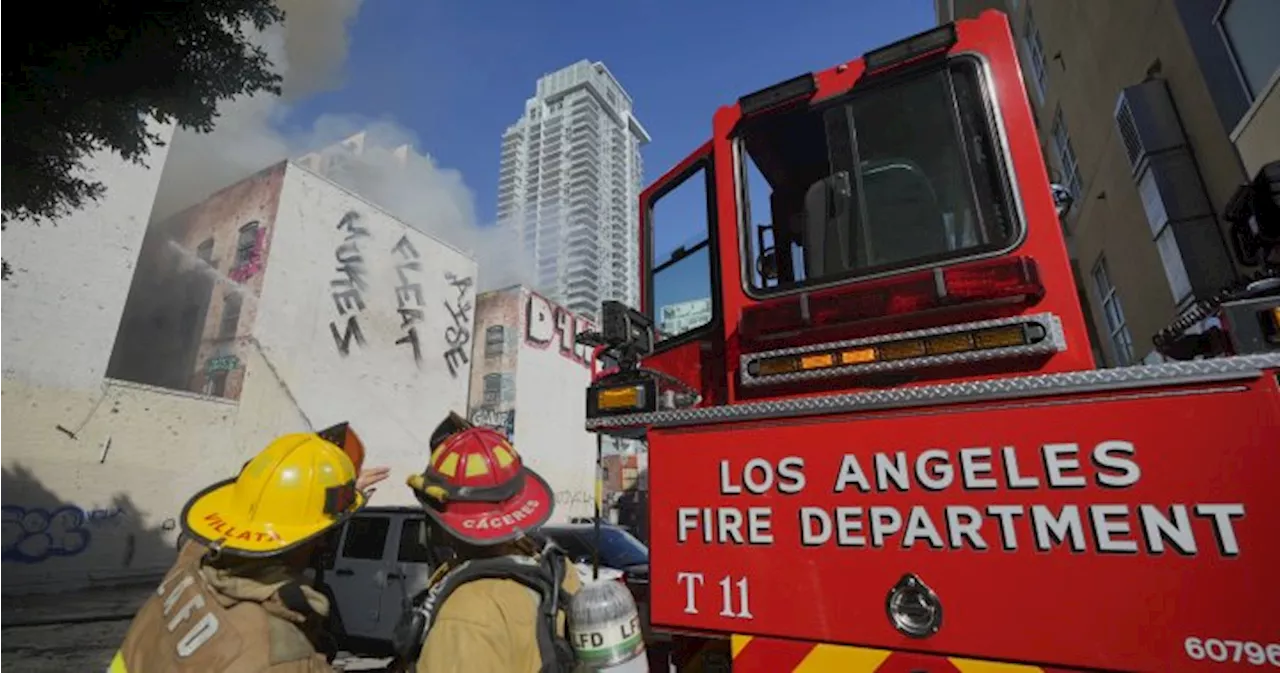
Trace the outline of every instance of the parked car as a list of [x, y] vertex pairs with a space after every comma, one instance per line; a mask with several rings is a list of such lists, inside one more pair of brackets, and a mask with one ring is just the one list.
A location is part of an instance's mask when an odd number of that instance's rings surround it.
[[[448, 558], [449, 550], [430, 545], [429, 520], [421, 509], [412, 507], [365, 507], [329, 535], [311, 573], [316, 587], [331, 599], [330, 625], [342, 648], [363, 654], [378, 655], [388, 653], [394, 627], [411, 598], [426, 587], [433, 569]], [[622, 528], [604, 523], [599, 544], [602, 578], [624, 581], [635, 596], [643, 627], [648, 636], [648, 549]], [[592, 524], [547, 525], [539, 532], [564, 549], [585, 581], [592, 576], [593, 552], [597, 548]]]
[[388, 653], [394, 627], [413, 596], [426, 587], [432, 572], [447, 556], [448, 550], [433, 548], [429, 542], [427, 517], [421, 509], [413, 507], [367, 507], [353, 516], [342, 526], [330, 533], [314, 571], [316, 587], [327, 595], [331, 602], [331, 625], [341, 645], [353, 652], [372, 653]]

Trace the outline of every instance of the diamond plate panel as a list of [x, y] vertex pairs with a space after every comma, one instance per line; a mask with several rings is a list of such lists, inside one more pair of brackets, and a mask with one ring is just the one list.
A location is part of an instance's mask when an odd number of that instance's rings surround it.
[[772, 400], [731, 405], [654, 412], [586, 420], [586, 430], [599, 430], [643, 426], [664, 427], [881, 409], [903, 408], [982, 401], [991, 401], [1062, 394], [1123, 390], [1164, 385], [1208, 383], [1258, 378], [1265, 369], [1280, 369], [1280, 354], [1256, 355], [1064, 373], [1037, 375], [788, 399]]
[[[981, 321], [872, 337], [746, 354], [740, 356], [740, 369], [743, 385], [756, 386], [841, 377], [854, 375], [914, 370], [926, 366], [932, 367], [979, 362], [1001, 359], [1047, 355], [1065, 350], [1065, 336], [1059, 319], [1051, 313]], [[929, 337], [1027, 323], [1040, 324], [1046, 331], [1046, 338], [1037, 344], [988, 349], [891, 361], [842, 366], [810, 371], [764, 376], [751, 376], [747, 366], [750, 361], [765, 358], [853, 348], [896, 341]]]

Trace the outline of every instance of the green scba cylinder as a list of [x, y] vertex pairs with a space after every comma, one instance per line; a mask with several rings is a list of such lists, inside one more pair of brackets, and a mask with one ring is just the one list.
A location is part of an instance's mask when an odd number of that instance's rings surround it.
[[648, 673], [648, 666], [640, 621], [634, 598], [624, 584], [613, 580], [597, 580], [584, 585], [571, 603], [570, 640], [581, 662], [591, 671], [614, 673]]

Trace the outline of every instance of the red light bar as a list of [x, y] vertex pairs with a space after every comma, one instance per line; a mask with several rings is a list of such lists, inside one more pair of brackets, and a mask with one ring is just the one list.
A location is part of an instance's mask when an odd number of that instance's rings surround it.
[[982, 262], [914, 273], [883, 280], [848, 285], [819, 293], [806, 294], [756, 305], [743, 310], [740, 331], [743, 338], [750, 340], [785, 337], [808, 329], [829, 327], [910, 314], [946, 307], [995, 301], [1023, 301], [1031, 304], [1043, 297], [1044, 289], [1040, 282], [1034, 260], [1026, 257], [1007, 257]]
[[943, 269], [942, 274], [948, 303], [981, 301], [1010, 298], [1026, 297], [1038, 301], [1043, 295], [1044, 289], [1039, 280], [1037, 269], [1033, 260], [1026, 257], [1004, 258]]

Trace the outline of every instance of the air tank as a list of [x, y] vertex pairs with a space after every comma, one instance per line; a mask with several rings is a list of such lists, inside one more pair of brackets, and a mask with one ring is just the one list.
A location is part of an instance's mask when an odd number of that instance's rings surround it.
[[648, 673], [649, 669], [638, 611], [633, 596], [624, 584], [615, 580], [597, 579], [584, 584], [571, 603], [569, 629], [570, 641], [579, 659], [589, 671], [616, 673]]

